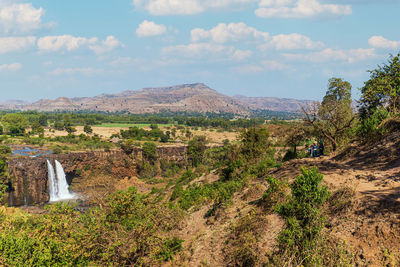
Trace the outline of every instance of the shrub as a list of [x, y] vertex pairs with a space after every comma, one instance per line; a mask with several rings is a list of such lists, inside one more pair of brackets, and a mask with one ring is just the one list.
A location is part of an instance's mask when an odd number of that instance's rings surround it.
[[132, 153], [134, 149], [134, 144], [133, 140], [128, 140], [120, 144], [121, 149], [127, 154], [129, 155], [132, 154]]
[[267, 211], [271, 211], [273, 210], [279, 205], [283, 204], [286, 199], [288, 186], [286, 182], [275, 179], [277, 178], [271, 177], [267, 177], [266, 179], [269, 184], [269, 188], [265, 191], [260, 201], [261, 206], [263, 206]]
[[192, 166], [196, 167], [203, 162], [204, 152], [205, 154], [206, 149], [207, 141], [205, 136], [194, 136], [193, 139], [189, 141], [188, 146], [188, 151], [189, 159], [191, 162]]
[[286, 228], [280, 233], [279, 238], [280, 247], [281, 251], [285, 251], [294, 257], [298, 264], [302, 263], [308, 265], [312, 265], [318, 255], [314, 255], [314, 251], [324, 222], [324, 218], [320, 213], [320, 207], [328, 198], [330, 194], [325, 186], [320, 185], [324, 175], [319, 173], [317, 168], [306, 169], [301, 168], [302, 175], [298, 176], [291, 186], [291, 198], [284, 204], [279, 206], [277, 210], [280, 215], [286, 220]]
[[157, 158], [157, 147], [155, 143], [151, 142], [145, 142], [143, 145], [142, 150], [143, 148], [143, 159], [153, 163]]

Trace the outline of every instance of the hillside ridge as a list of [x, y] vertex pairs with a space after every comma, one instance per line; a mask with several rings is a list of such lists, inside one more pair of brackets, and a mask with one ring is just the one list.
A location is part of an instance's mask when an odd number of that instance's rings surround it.
[[114, 94], [109, 94], [105, 93], [92, 97], [76, 97], [70, 98], [61, 96], [55, 99], [41, 99], [32, 103], [28, 103], [21, 101], [13, 101], [0, 103], [0, 109], [7, 110], [21, 110], [25, 111], [32, 110], [45, 112], [60, 111], [85, 111], [108, 112], [118, 112], [122, 111], [136, 114], [169, 112], [229, 113], [241, 115], [249, 115], [252, 111], [259, 110], [267, 110], [285, 112], [298, 112], [301, 106], [311, 102], [307, 100], [299, 100], [286, 98], [264, 97], [229, 96], [221, 93], [209, 87], [203, 83], [192, 83], [172, 86], [156, 87], [149, 87], [138, 90], [128, 90]]

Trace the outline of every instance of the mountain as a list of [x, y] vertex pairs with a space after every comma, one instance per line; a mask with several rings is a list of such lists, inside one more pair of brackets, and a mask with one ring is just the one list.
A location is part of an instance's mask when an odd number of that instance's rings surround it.
[[145, 88], [141, 90], [132, 90], [126, 91], [116, 94], [104, 94], [93, 97], [86, 97], [72, 98], [60, 97], [54, 100], [44, 99], [38, 101], [31, 104], [25, 103], [8, 103], [0, 104], [0, 109], [36, 110], [39, 111], [101, 111], [108, 112], [127, 111], [135, 114], [152, 113], [159, 113], [164, 111], [177, 112], [197, 112], [204, 113], [208, 112], [219, 113], [229, 113], [245, 115], [250, 114], [252, 110], [267, 110], [291, 112], [295, 112], [299, 110], [299, 106], [308, 102], [300, 100], [259, 97], [251, 97], [239, 96], [231, 97], [220, 93], [201, 83], [185, 84], [167, 87], [149, 88]]
[[0, 110], [19, 110], [30, 104], [30, 103], [25, 101], [19, 100], [7, 100], [3, 102], [0, 102]]
[[235, 95], [237, 96], [232, 97], [239, 103], [250, 108], [252, 110], [266, 110], [281, 111], [297, 113], [301, 112], [301, 107], [309, 104], [315, 101], [305, 100], [301, 100], [286, 98], [264, 97], [248, 97], [240, 95]]

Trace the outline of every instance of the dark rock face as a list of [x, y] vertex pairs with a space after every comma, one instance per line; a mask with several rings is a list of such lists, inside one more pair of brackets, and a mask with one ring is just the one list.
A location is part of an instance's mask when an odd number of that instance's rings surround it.
[[[116, 150], [108, 152], [95, 151], [91, 152], [77, 152], [65, 154], [52, 154], [45, 157], [29, 158], [31, 157], [16, 157], [9, 161], [9, 167], [11, 175], [11, 181], [8, 205], [13, 206], [29, 205], [45, 203], [49, 201], [47, 160], [50, 160], [53, 165], [55, 160], [59, 161], [63, 167], [69, 184], [82, 170], [93, 169], [106, 170], [111, 175], [122, 179], [126, 177], [136, 176], [137, 163], [142, 157], [142, 150], [138, 148], [130, 155], [125, 154], [122, 150]], [[159, 147], [157, 151], [159, 159], [172, 160], [179, 162], [186, 162], [187, 147], [182, 146], [180, 147]]]

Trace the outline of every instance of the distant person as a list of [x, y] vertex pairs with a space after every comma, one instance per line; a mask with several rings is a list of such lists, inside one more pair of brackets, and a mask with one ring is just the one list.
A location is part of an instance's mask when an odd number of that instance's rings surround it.
[[313, 144], [312, 151], [313, 152], [312, 156], [314, 157], [318, 157], [318, 144], [316, 140]]
[[318, 147], [319, 147], [319, 155], [323, 156], [324, 154], [324, 146], [323, 139], [320, 139]]
[[307, 152], [308, 152], [308, 156], [312, 157], [313, 155], [313, 145], [312, 144], [308, 147]]

